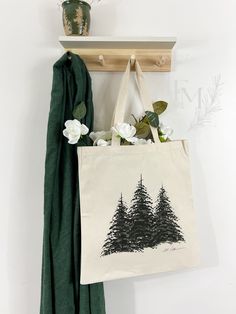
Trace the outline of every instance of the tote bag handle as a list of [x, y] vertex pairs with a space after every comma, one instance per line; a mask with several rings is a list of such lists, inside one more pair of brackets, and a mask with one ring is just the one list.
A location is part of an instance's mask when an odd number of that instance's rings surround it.
[[[131, 60], [129, 60], [124, 74], [122, 79], [120, 88], [116, 105], [113, 116], [112, 126], [120, 123], [124, 122], [125, 111], [129, 85], [130, 76]], [[140, 96], [144, 111], [153, 111], [152, 101], [149, 97], [142, 70], [137, 60], [135, 62], [135, 67], [136, 81]], [[157, 129], [151, 126], [150, 127], [153, 139], [156, 144], [160, 143]], [[113, 131], [112, 140], [112, 146], [116, 146], [120, 145], [120, 138], [116, 136]]]

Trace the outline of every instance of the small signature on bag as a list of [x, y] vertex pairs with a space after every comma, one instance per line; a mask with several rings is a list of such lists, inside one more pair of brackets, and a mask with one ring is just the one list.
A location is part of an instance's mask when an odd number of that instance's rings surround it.
[[170, 248], [166, 248], [162, 251], [165, 252], [173, 251], [182, 250], [186, 248], [187, 247], [168, 247]]

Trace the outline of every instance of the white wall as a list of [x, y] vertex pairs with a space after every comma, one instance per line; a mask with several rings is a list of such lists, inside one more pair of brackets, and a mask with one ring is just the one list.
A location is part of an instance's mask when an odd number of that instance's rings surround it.
[[[236, 253], [235, 249], [236, 231], [236, 196], [235, 189], [236, 167], [236, 146], [235, 142], [236, 122], [235, 72], [236, 68], [236, 25], [235, 20], [236, 4], [235, 0], [184, 0], [180, 1], [103, 0], [99, 6], [94, 7], [92, 14], [93, 21], [91, 35], [178, 36], [178, 43], [175, 50], [175, 65], [172, 73], [146, 74], [153, 100], [164, 99], [169, 102], [169, 110], [162, 116], [163, 121], [175, 129], [174, 138], [186, 137], [190, 140], [195, 205], [197, 212], [200, 239], [202, 247], [202, 266], [198, 269], [149, 277], [116, 281], [105, 284], [107, 309], [107, 314], [223, 314], [236, 314], [235, 290], [236, 286]], [[62, 52], [57, 42], [58, 38], [63, 32], [61, 18], [55, 0], [1, 1], [0, 19], [1, 25], [0, 79], [1, 99], [0, 123], [1, 127], [1, 166], [0, 249], [0, 314], [37, 314], [39, 309], [42, 235], [43, 221], [43, 185], [46, 129], [49, 106], [53, 63], [58, 59]], [[108, 127], [113, 105], [115, 101], [121, 74], [103, 74], [93, 74], [94, 98], [96, 109], [96, 129]], [[209, 115], [209, 123], [189, 130], [196, 109], [199, 105], [194, 95], [201, 90], [203, 95], [215, 86], [212, 80], [219, 75], [223, 86], [217, 89], [218, 95], [216, 99], [222, 111]], [[109, 115], [105, 116], [104, 108], [108, 108]]]

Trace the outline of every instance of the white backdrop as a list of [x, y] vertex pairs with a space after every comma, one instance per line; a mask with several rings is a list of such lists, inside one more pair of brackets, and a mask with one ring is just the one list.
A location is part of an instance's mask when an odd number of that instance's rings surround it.
[[[169, 101], [168, 111], [162, 116], [162, 121], [175, 129], [173, 138], [188, 138], [190, 142], [194, 193], [202, 252], [202, 266], [198, 269], [181, 272], [110, 282], [105, 284], [107, 314], [223, 314], [236, 314], [235, 292], [236, 288], [236, 252], [235, 248], [236, 232], [236, 195], [235, 191], [236, 171], [236, 145], [235, 141], [236, 127], [236, 99], [235, 95], [236, 77], [236, 25], [235, 20], [236, 4], [235, 0], [167, 0], [163, 1], [149, 0], [104, 0], [92, 10], [92, 24], [91, 35], [177, 36], [178, 40], [175, 50], [175, 63], [172, 73], [146, 74], [153, 100], [162, 99]], [[2, 1], [0, 15], [1, 27], [0, 90], [1, 159], [0, 256], [0, 314], [35, 314], [39, 312], [42, 234], [43, 222], [43, 185], [46, 131], [49, 106], [53, 64], [63, 53], [58, 43], [58, 36], [63, 33], [60, 11], [55, 0]], [[113, 106], [116, 98], [121, 74], [92, 74], [96, 120], [96, 129], [108, 128]], [[198, 119], [194, 120], [194, 113], [198, 113]], [[208, 107], [207, 115], [201, 113]], [[206, 101], [199, 101], [200, 96]]]

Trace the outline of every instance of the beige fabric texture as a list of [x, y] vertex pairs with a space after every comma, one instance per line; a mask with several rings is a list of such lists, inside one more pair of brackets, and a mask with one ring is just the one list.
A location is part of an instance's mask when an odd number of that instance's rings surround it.
[[[155, 135], [155, 144], [141, 145], [119, 146], [119, 140], [113, 136], [113, 145], [106, 147], [78, 147], [80, 189], [82, 246], [81, 253], [81, 284], [85, 284], [136, 276], [159, 273], [197, 266], [199, 259], [199, 251], [196, 230], [195, 216], [193, 206], [188, 150], [186, 141], [177, 141], [161, 143]], [[175, 214], [178, 218], [178, 223], [183, 233], [185, 241], [174, 243], [163, 243], [154, 248], [146, 248], [141, 252], [124, 252], [101, 256], [102, 248], [107, 236], [111, 222], [121, 194], [129, 207], [133, 194], [141, 175], [148, 192], [152, 199], [155, 200], [162, 185], [166, 190]], [[122, 123], [130, 73], [130, 62], [123, 77], [113, 121]], [[147, 91], [140, 66], [136, 60], [136, 76], [138, 86], [145, 110], [152, 108], [152, 104], [148, 97]], [[153, 134], [158, 132], [154, 128]]]

